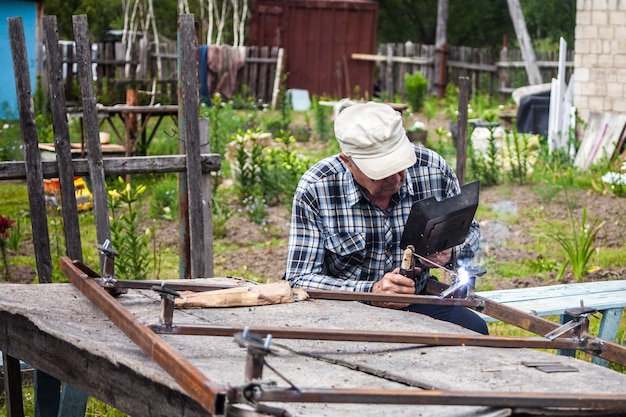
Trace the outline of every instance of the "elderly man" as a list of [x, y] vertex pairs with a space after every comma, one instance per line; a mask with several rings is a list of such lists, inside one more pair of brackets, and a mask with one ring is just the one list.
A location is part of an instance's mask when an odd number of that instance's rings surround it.
[[[414, 146], [407, 138], [401, 115], [386, 104], [367, 102], [353, 105], [342, 111], [335, 120], [335, 135], [341, 147], [341, 153], [324, 159], [313, 166], [302, 176], [294, 196], [285, 277], [294, 288], [355, 291], [388, 294], [406, 294], [423, 293], [426, 281], [430, 277], [429, 268], [419, 267], [416, 281], [400, 274], [399, 267], [403, 252], [399, 245], [406, 221], [413, 203], [433, 196], [440, 200], [459, 194], [460, 188], [457, 177], [443, 158], [430, 149]], [[464, 307], [390, 303], [371, 303], [377, 306], [407, 310], [454, 323], [483, 334], [488, 334], [487, 325], [478, 315]], [[438, 265], [454, 268], [458, 259], [472, 258], [478, 248], [479, 226], [474, 220], [464, 243], [432, 255], [428, 259]]]

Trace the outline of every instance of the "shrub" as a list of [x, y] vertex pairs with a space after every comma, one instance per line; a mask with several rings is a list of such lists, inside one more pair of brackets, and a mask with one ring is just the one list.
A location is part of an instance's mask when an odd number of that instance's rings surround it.
[[428, 86], [428, 81], [418, 70], [412, 74], [406, 73], [405, 76], [405, 82], [408, 104], [414, 112], [419, 112], [423, 108]]

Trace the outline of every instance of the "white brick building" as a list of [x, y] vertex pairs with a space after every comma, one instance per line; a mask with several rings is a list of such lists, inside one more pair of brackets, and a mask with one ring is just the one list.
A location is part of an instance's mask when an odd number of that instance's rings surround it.
[[574, 105], [578, 108], [579, 114], [583, 120], [588, 122], [590, 112], [601, 112], [626, 113], [626, 0], [578, 0], [575, 35], [575, 76], [576, 80]]

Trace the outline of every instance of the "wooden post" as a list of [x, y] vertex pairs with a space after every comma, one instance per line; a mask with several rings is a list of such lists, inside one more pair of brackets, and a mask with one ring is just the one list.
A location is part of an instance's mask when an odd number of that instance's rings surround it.
[[180, 27], [181, 45], [180, 58], [182, 63], [180, 76], [182, 99], [179, 104], [183, 109], [183, 120], [185, 127], [186, 157], [187, 165], [187, 186], [189, 211], [190, 261], [191, 269], [190, 274], [191, 278], [198, 278], [203, 277], [204, 269], [203, 262], [204, 250], [203, 200], [200, 155], [201, 154], [199, 133], [199, 90], [197, 86], [198, 75], [197, 58], [197, 42], [194, 18], [193, 14], [182, 14], [180, 18]]
[[389, 100], [393, 99], [394, 95], [393, 71], [393, 46], [390, 42], [387, 46], [387, 48], [386, 77], [385, 85], [388, 97]]
[[[212, 211], [212, 176], [211, 172], [206, 172], [202, 171], [202, 202], [204, 231], [204, 253], [203, 257], [204, 261], [204, 270], [203, 277], [214, 277], [213, 242]], [[210, 126], [209, 119], [205, 118], [199, 118], [200, 144], [200, 149], [202, 153], [210, 153]]]
[[444, 44], [437, 49], [436, 54], [439, 60], [439, 65], [436, 69], [439, 75], [438, 80], [438, 94], [439, 98], [445, 97], [446, 88], [447, 84], [448, 76], [447, 60], [448, 54], [448, 45]]
[[458, 114], [458, 129], [457, 142], [456, 171], [459, 182], [461, 186], [465, 184], [467, 151], [467, 136], [468, 114], [469, 88], [469, 79], [466, 75], [459, 77], [459, 91]]
[[[504, 67], [500, 67], [498, 71], [499, 79], [499, 97], [500, 103], [504, 103], [506, 100], [505, 90], [507, 86], [508, 78], [508, 69]], [[508, 59], [508, 35], [503, 35], [502, 45], [502, 49], [500, 52], [500, 56], [499, 58], [501, 63], [506, 63]]]
[[[138, 138], [136, 137], [137, 131], [137, 113], [127, 113], [124, 118], [125, 124], [125, 156], [131, 156], [134, 152]], [[136, 89], [132, 88], [128, 88], [126, 91], [126, 106], [138, 106], [138, 93]]]
[[24, 417], [21, 381], [21, 366], [19, 360], [4, 353], [2, 353], [6, 406], [6, 412], [8, 417]]
[[[91, 46], [89, 40], [87, 15], [75, 15], [73, 19], [73, 23], [77, 52], [79, 81], [81, 90], [86, 141], [89, 158], [88, 159], [96, 225], [97, 242], [101, 244], [111, 239], [108, 211], [106, 186], [99, 135], [99, 129], [93, 84], [91, 57]], [[103, 264], [103, 255], [100, 256], [100, 268]]]
[[66, 113], [66, 99], [64, 93], [62, 77], [62, 57], [59, 49], [56, 16], [44, 16], [42, 21], [45, 34], [47, 57], [48, 62], [46, 66], [49, 80], [49, 84], [53, 122], [56, 159], [58, 166], [61, 191], [63, 226], [65, 237], [66, 254], [72, 259], [82, 261], [82, 249], [75, 192], [74, 179], [69, 131]]
[[50, 251], [50, 245], [45, 203], [41, 157], [38, 147], [38, 134], [36, 125], [30, 80], [30, 73], [21, 17], [8, 18], [11, 49], [12, 53], [21, 131], [24, 147], [32, 230], [38, 278], [40, 283], [50, 283], [52, 274], [52, 263]]
[[519, 0], [507, 0], [511, 17], [518, 40], [523, 58], [528, 77], [529, 85], [541, 84], [543, 82], [536, 59], [531, 40], [526, 27], [524, 17]]
[[[178, 179], [179, 199], [179, 245], [180, 249], [179, 258], [179, 279], [191, 278], [190, 239], [190, 234], [188, 188], [187, 173], [183, 171], [179, 175]], [[178, 56], [177, 65], [178, 82], [177, 86], [178, 100], [178, 130], [179, 132], [178, 145], [179, 154], [186, 154], [186, 141], [187, 137], [184, 106], [182, 73], [183, 69], [183, 63], [182, 44], [188, 40], [187, 35], [183, 35], [182, 19], [180, 19], [178, 25], [178, 31], [177, 38], [178, 48], [177, 52]]]
[[436, 41], [435, 43], [436, 51], [434, 63], [435, 72], [439, 74], [437, 81], [437, 93], [439, 98], [443, 98], [445, 95], [447, 80], [447, 56], [448, 52], [447, 43], [447, 27], [449, 11], [448, 10], [449, 0], [438, 0], [436, 35]]

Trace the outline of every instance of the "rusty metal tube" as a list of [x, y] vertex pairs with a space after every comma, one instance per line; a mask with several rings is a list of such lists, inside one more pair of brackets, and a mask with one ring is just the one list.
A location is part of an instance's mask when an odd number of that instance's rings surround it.
[[226, 389], [213, 383], [191, 363], [146, 326], [138, 321], [133, 314], [116, 301], [107, 291], [74, 265], [68, 257], [61, 257], [61, 271], [81, 293], [85, 296], [96, 306], [130, 339], [151, 359], [170, 375], [187, 393], [212, 415], [221, 415], [225, 412]]
[[[513, 348], [579, 349], [580, 345], [579, 341], [568, 339], [559, 339], [550, 340], [543, 338], [532, 338], [454, 334], [396, 332], [364, 330], [351, 330], [312, 328], [254, 327], [247, 327], [250, 332], [263, 336], [271, 334], [274, 338], [338, 341], [397, 343], [446, 346], [472, 346]], [[204, 336], [233, 336], [237, 333], [243, 331], [245, 327], [211, 326], [175, 325], [170, 329], [156, 325], [150, 325], [151, 329], [158, 333], [169, 334]]]
[[313, 389], [309, 390], [265, 389], [260, 396], [260, 401], [293, 402], [338, 403], [400, 404], [405, 405], [453, 405], [476, 406], [542, 408], [552, 407], [572, 409], [617, 410], [626, 410], [626, 398], [621, 394], [580, 394], [509, 392], [451, 391], [429, 390], [386, 390], [364, 389]]

